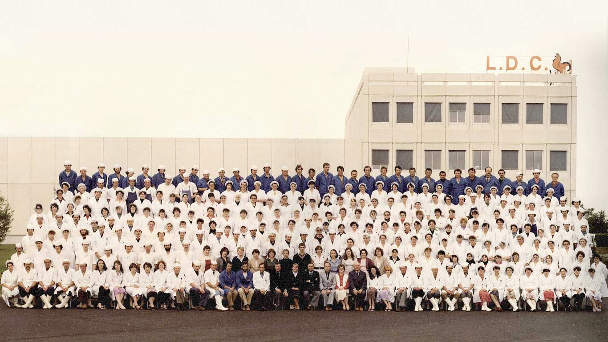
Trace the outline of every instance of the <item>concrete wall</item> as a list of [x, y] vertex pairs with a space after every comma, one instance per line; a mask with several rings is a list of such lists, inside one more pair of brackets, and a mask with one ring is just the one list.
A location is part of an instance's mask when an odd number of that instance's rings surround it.
[[179, 166], [185, 166], [188, 170], [194, 165], [198, 165], [200, 170], [209, 169], [214, 178], [219, 167], [230, 169], [238, 166], [244, 175], [249, 174], [249, 168], [253, 163], [261, 167], [265, 163], [271, 163], [273, 174], [279, 174], [282, 166], [286, 166], [293, 170], [296, 164], [301, 164], [306, 168], [312, 167], [319, 171], [323, 162], [329, 162], [334, 170], [337, 165], [344, 165], [348, 168], [359, 168], [361, 151], [357, 150], [360, 144], [349, 147], [349, 154], [354, 155], [353, 161], [345, 163], [345, 141], [341, 139], [202, 139], [131, 138], [0, 138], [0, 192], [15, 210], [13, 226], [5, 243], [13, 243], [25, 234], [27, 221], [36, 203], [43, 203], [46, 212], [54, 193], [54, 189], [58, 187], [58, 174], [63, 168], [64, 160], [70, 160], [76, 173], [82, 165], [87, 168], [89, 176], [96, 172], [97, 163], [104, 162], [109, 173], [113, 164], [120, 163], [124, 169], [132, 166], [136, 174], [141, 174], [141, 164], [149, 164], [154, 172], [159, 164], [163, 164], [170, 175], [175, 175]]

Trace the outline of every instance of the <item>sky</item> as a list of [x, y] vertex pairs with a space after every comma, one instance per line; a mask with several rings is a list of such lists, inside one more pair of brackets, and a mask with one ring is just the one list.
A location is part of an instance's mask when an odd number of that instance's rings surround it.
[[604, 1], [403, 1], [318, 0], [304, 1], [265, 0], [235, 1], [34, 1], [23, 0], [0, 2], [0, 136], [67, 136], [311, 138], [343, 138], [344, 121], [364, 67], [414, 67], [417, 72], [485, 72], [485, 56], [553, 56], [557, 51], [567, 60], [572, 59], [578, 87], [578, 168], [577, 191], [587, 205], [607, 209], [606, 201], [596, 192], [602, 170], [608, 168], [608, 135], [604, 134], [608, 126], [608, 2]]

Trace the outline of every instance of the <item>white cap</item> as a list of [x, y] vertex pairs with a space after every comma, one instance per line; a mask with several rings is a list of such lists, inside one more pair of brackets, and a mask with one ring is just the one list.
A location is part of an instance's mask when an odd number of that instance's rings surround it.
[[233, 172], [240, 172], [239, 168], [238, 167], [234, 167], [232, 171]]
[[226, 170], [222, 167], [218, 169], [218, 173]]
[[116, 169], [117, 168], [121, 168], [120, 164], [114, 164], [114, 168]]
[[199, 169], [198, 165], [193, 165], [192, 168], [194, 170], [199, 170]]
[[128, 167], [127, 172], [131, 173], [135, 171], [134, 170], [133, 168], [129, 168]]
[[287, 166], [283, 166], [281, 170], [284, 171], [288, 171], [289, 170]]
[[144, 164], [143, 163], [142, 168], [148, 168], [149, 167], [148, 164]]
[[102, 163], [100, 163], [99, 162], [98, 167], [104, 167], [105, 169], [105, 165], [102, 161]]
[[129, 181], [134, 180], [132, 181], [136, 181], [136, 178], [132, 176], [130, 178], [129, 176]]
[[[117, 182], [117, 184], [119, 180], [118, 178], [114, 178], [113, 177], [112, 182]], [[103, 179], [100, 178], [99, 180], [98, 178], [98, 183], [102, 183], [103, 183]], [[99, 182], [100, 179], [101, 181], [102, 182]]]
[[165, 166], [161, 164], [161, 165], [158, 166], [158, 169], [165, 169]]
[[171, 179], [171, 176], [169, 174], [165, 174], [165, 179]]
[[250, 169], [253, 170], [258, 170], [257, 165], [252, 165]]
[[523, 171], [519, 171], [518, 170], [517, 175], [524, 175]]
[[80, 166], [80, 171], [84, 170], [85, 172], [87, 170], [86, 167], [82, 166], [81, 168]]
[[270, 164], [269, 163], [265, 163], [263, 166], [264, 168], [269, 167], [267, 168], [271, 168]]
[[[97, 183], [104, 183], [104, 179], [102, 178], [98, 178]], [[118, 181], [118, 178], [117, 178], [112, 179]]]
[[193, 262], [193, 266], [201, 266], [201, 262], [198, 260], [194, 260]]
[[70, 161], [69, 160], [65, 160], [64, 162], [64, 166], [70, 165], [71, 166], [72, 165]]
[[186, 167], [182, 165], [181, 167], [180, 165], [178, 170], [186, 170]]
[[534, 169], [533, 171], [533, 175], [535, 173], [540, 173], [542, 172], [538, 169]]
[[206, 174], [210, 174], [209, 170], [203, 170], [202, 174], [205, 175]]
[[181, 268], [181, 267], [180, 263], [177, 262], [173, 264], [173, 268]]

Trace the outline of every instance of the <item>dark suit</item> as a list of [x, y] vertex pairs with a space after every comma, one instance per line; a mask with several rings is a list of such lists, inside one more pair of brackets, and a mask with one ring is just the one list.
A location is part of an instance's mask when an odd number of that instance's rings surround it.
[[283, 299], [283, 292], [286, 288], [285, 279], [288, 272], [282, 271], [277, 271], [270, 273], [270, 290], [272, 293], [273, 303], [275, 307], [280, 308], [282, 307]]
[[303, 304], [310, 305], [314, 307], [318, 306], [318, 301], [320, 293], [320, 277], [318, 272], [313, 270], [314, 271], [310, 272], [308, 270], [302, 273], [302, 296], [307, 302]]
[[[348, 275], [349, 291], [350, 295], [354, 298], [355, 304], [355, 308], [362, 307], [365, 302], [365, 298], [367, 287], [367, 277], [365, 272], [361, 271], [356, 271], [352, 270]], [[361, 293], [355, 294], [353, 290], [361, 290]]]
[[300, 299], [302, 294], [303, 280], [303, 274], [300, 270], [295, 276], [292, 271], [286, 272], [285, 281], [285, 286], [288, 293], [288, 297], [286, 303], [284, 303], [287, 307], [295, 299]]

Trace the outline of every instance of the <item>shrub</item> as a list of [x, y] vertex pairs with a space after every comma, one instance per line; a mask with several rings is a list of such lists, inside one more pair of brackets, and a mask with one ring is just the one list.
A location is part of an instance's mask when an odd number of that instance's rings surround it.
[[6, 199], [0, 195], [0, 243], [4, 241], [6, 237], [8, 231], [10, 230], [13, 218], [14, 210], [10, 206], [10, 205]]

